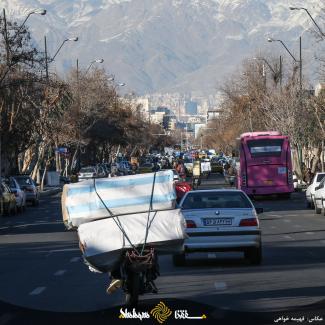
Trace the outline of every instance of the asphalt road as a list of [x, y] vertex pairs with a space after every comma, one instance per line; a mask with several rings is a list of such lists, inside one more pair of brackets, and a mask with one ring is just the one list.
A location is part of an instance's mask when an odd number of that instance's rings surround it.
[[[173, 267], [171, 256], [160, 257], [161, 276], [155, 281], [160, 293], [141, 297], [140, 309], [149, 310], [161, 301], [173, 309], [187, 309], [192, 316], [207, 315], [205, 322], [217, 323], [250, 324], [271, 324], [280, 317], [325, 317], [325, 217], [305, 208], [304, 193], [293, 193], [291, 200], [281, 200], [274, 198], [254, 200], [255, 204], [264, 208], [265, 212], [260, 215], [263, 244], [263, 262], [261, 266], [250, 266], [244, 259], [241, 253], [195, 254], [188, 256], [186, 267]], [[108, 282], [108, 276], [104, 274], [91, 273], [83, 263], [79, 249], [76, 232], [66, 231], [61, 220], [60, 194], [43, 200], [39, 207], [29, 207], [24, 214], [12, 217], [4, 217], [0, 219], [0, 325], [27, 324], [42, 324], [87, 323], [106, 324], [123, 322], [118, 317], [124, 298], [121, 291], [109, 296], [104, 292]], [[202, 188], [224, 187], [223, 178], [214, 176], [203, 182]]]

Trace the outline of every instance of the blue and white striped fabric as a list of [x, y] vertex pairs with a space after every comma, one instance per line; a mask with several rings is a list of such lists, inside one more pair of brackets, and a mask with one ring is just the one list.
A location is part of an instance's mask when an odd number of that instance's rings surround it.
[[[97, 191], [103, 201], [114, 215], [129, 214], [148, 211], [150, 206], [152, 188], [154, 177], [154, 172], [148, 174], [144, 174], [112, 178], [96, 179], [95, 182]], [[62, 203], [63, 217], [66, 224], [70, 227], [78, 227], [80, 224], [110, 216], [95, 191], [94, 180], [87, 180], [79, 183], [65, 185], [62, 197]], [[153, 210], [165, 210], [175, 208], [176, 195], [173, 183], [173, 171], [165, 171], [157, 172], [156, 175], [152, 205]]]

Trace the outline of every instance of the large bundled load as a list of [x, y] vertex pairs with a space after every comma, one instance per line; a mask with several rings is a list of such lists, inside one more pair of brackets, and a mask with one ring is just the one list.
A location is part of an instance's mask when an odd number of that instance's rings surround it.
[[109, 271], [120, 262], [120, 258], [126, 249], [134, 248], [140, 250], [145, 246], [153, 247], [159, 253], [170, 253], [182, 251], [186, 234], [185, 229], [186, 223], [180, 210], [175, 208], [176, 194], [173, 179], [173, 170], [154, 173], [119, 177], [113, 178], [89, 180], [74, 184], [66, 185], [63, 190], [62, 203], [63, 219], [68, 228], [77, 227], [81, 247], [85, 259], [91, 268], [101, 272]]
[[148, 211], [150, 206], [152, 210], [166, 210], [175, 208], [175, 204], [176, 196], [173, 181], [173, 172], [169, 170], [155, 173], [109, 178], [95, 179], [86, 180], [78, 183], [65, 185], [62, 194], [62, 208], [63, 220], [67, 228], [75, 228], [84, 223], [105, 218], [110, 216], [106, 208], [107, 207], [113, 215], [121, 215], [139, 213]]
[[114, 266], [120, 262], [120, 257], [124, 249], [132, 248], [131, 244], [141, 251], [142, 246], [145, 242], [147, 246], [152, 247], [160, 254], [169, 254], [179, 252], [183, 249], [183, 242], [186, 237], [185, 228], [185, 221], [179, 209], [161, 211], [146, 213], [132, 214], [119, 217], [109, 218], [88, 223], [81, 225], [78, 229], [79, 240], [84, 254], [85, 259], [91, 267], [100, 272], [107, 272], [114, 268]]

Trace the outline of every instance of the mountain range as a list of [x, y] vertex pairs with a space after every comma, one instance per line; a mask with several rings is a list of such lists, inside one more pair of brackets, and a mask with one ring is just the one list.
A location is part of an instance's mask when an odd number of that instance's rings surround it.
[[236, 73], [242, 60], [263, 53], [272, 53], [285, 56], [287, 70], [292, 64], [292, 60], [279, 43], [269, 43], [265, 40], [269, 37], [283, 40], [298, 59], [298, 37], [303, 36], [303, 51], [304, 75], [313, 82], [319, 78], [317, 74], [318, 67], [315, 58], [324, 48], [323, 42], [317, 42], [313, 34], [314, 26], [307, 14], [303, 11], [289, 11], [289, 5], [306, 7], [325, 31], [325, 20], [322, 14], [325, 3], [320, 0], [296, 1], [280, 0], [91, 0], [0, 0], [1, 7], [6, 9], [7, 17], [22, 21], [30, 11], [36, 8], [45, 8], [47, 12], [46, 16], [34, 15], [30, 16], [27, 23], [40, 50], [44, 48], [44, 36], [46, 35], [50, 53], [53, 55], [64, 39], [78, 35], [79, 41], [66, 43], [50, 67], [64, 76], [75, 64], [78, 57], [81, 68], [86, 69], [93, 60], [103, 58], [105, 67], [120, 82], [125, 82], [128, 90], [139, 94], [171, 92], [213, 94], [229, 74]]

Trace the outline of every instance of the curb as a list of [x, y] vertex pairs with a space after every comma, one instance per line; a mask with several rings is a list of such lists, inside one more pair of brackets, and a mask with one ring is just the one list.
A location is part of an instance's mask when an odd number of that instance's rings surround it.
[[62, 188], [53, 188], [55, 189], [50, 189], [46, 191], [41, 192], [40, 191], [39, 196], [42, 198], [54, 195], [59, 193], [62, 192]]

